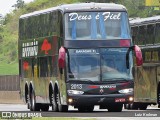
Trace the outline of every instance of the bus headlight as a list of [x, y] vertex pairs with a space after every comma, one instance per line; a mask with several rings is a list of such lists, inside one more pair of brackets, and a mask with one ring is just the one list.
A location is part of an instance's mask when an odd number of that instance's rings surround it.
[[129, 97], [129, 101], [131, 102], [135, 99], [133, 97]]
[[127, 88], [129, 89], [124, 89], [117, 91], [120, 93], [125, 93], [123, 94], [128, 93], [133, 93], [133, 88]]
[[68, 94], [73, 95], [80, 95], [84, 93], [83, 91], [75, 90], [67, 90]]

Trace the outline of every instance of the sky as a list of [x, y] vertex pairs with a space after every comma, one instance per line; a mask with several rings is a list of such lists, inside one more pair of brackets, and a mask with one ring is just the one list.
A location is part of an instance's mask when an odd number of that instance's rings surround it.
[[[18, 0], [0, 0], [0, 15], [1, 13], [4, 17], [6, 14], [7, 13], [11, 12], [14, 8], [15, 7], [11, 7], [18, 2], [16, 1]], [[33, 1], [35, 0], [22, 0], [26, 3]]]

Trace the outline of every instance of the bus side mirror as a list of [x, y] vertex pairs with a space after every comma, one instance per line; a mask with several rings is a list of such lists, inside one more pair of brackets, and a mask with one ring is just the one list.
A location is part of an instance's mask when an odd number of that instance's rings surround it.
[[139, 46], [135, 45], [134, 48], [135, 55], [136, 59], [136, 64], [137, 66], [141, 66], [143, 63], [143, 59], [141, 50]]
[[62, 73], [63, 75], [63, 70], [65, 66], [65, 57], [66, 53], [65, 48], [61, 46], [61, 48], [59, 50], [58, 65], [60, 70], [61, 75]]

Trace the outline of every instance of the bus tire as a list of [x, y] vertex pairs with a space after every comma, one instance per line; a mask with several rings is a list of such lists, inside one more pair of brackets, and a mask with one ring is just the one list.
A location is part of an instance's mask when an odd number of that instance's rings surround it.
[[58, 111], [61, 112], [67, 112], [68, 110], [68, 105], [62, 105], [60, 100], [60, 96], [58, 92], [56, 95], [56, 99], [58, 106]]
[[47, 104], [42, 104], [41, 107], [41, 111], [48, 111], [49, 109], [49, 105]]
[[86, 109], [87, 112], [93, 112], [94, 108], [94, 106], [87, 106]]
[[134, 103], [131, 103], [130, 106], [130, 110], [138, 110], [138, 104]]
[[146, 110], [148, 105], [146, 104], [140, 104], [139, 106], [139, 110]]
[[108, 112], [121, 112], [123, 107], [123, 104], [112, 104], [107, 106]]
[[27, 97], [28, 99], [27, 104], [27, 108], [30, 109], [31, 109], [31, 103], [30, 98], [28, 93]]
[[78, 109], [79, 112], [93, 112], [94, 108], [94, 104], [93, 106], [79, 106]]
[[124, 109], [130, 109], [130, 105], [128, 104], [124, 104]]
[[38, 106], [38, 104], [36, 102], [35, 98], [35, 94], [33, 90], [32, 89], [30, 100], [31, 107], [30, 110], [33, 111], [40, 111], [40, 106]]
[[85, 108], [83, 106], [79, 106], [81, 107], [78, 107], [78, 111], [80, 112], [84, 112], [85, 110]]
[[51, 98], [52, 111], [57, 112], [58, 110], [58, 106], [54, 93], [52, 91]]

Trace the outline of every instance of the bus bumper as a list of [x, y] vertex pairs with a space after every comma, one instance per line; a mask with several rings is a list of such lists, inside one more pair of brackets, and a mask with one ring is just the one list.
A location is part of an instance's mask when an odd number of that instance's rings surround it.
[[68, 105], [74, 105], [72, 106], [81, 105], [100, 105], [104, 104], [117, 103], [125, 104], [128, 103], [132, 103], [134, 101], [133, 98], [133, 94], [113, 94], [111, 95], [82, 95], [76, 96], [78, 95], [74, 96], [68, 96]]

